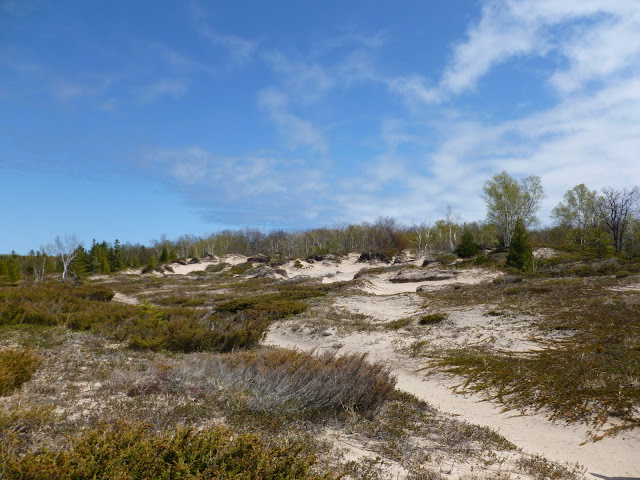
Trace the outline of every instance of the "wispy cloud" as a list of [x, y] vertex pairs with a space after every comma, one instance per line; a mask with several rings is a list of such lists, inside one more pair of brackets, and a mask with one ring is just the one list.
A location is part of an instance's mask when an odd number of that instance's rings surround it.
[[289, 106], [288, 97], [281, 91], [272, 87], [263, 89], [259, 94], [258, 99], [259, 105], [267, 111], [270, 117], [277, 126], [281, 134], [284, 138], [289, 148], [305, 148], [315, 152], [326, 152], [328, 147], [324, 136], [312, 123], [293, 114], [289, 110]]
[[559, 2], [552, 0], [489, 0], [483, 6], [480, 20], [469, 27], [465, 40], [454, 46], [452, 57], [436, 84], [429, 86], [425, 78], [419, 75], [399, 77], [389, 81], [389, 87], [412, 102], [425, 103], [436, 103], [475, 89], [478, 81], [496, 66], [517, 58], [530, 58], [548, 57], [552, 52], [564, 60], [549, 73], [549, 83], [560, 93], [576, 92], [596, 81], [600, 81], [624, 73], [631, 68], [637, 75], [637, 61], [640, 55], [640, 10], [635, 0], [623, 0], [606, 2], [575, 0]]
[[104, 95], [118, 83], [121, 79], [120, 75], [102, 74], [91, 74], [87, 75], [81, 75], [77, 78], [71, 79], [65, 77], [59, 78], [52, 83], [50, 87], [55, 97], [63, 101], [69, 101], [89, 98], [94, 99]]
[[209, 22], [209, 16], [205, 8], [197, 0], [192, 0], [190, 4], [192, 15], [196, 25], [197, 32], [209, 41], [214, 45], [226, 49], [234, 62], [240, 64], [250, 61], [254, 56], [259, 45], [259, 41], [247, 38], [237, 35], [223, 32], [211, 26]]
[[308, 64], [301, 62], [293, 62], [286, 58], [280, 51], [264, 52], [263, 57], [275, 72], [281, 75], [288, 92], [302, 103], [307, 104], [313, 103], [317, 101], [335, 85], [335, 78], [323, 67], [317, 64]]
[[175, 79], [161, 79], [150, 84], [144, 87], [142, 90], [139, 98], [142, 103], [150, 103], [155, 101], [162, 97], [171, 97], [175, 99], [180, 99], [187, 93], [188, 89], [187, 83], [181, 80]]
[[199, 29], [200, 34], [216, 45], [226, 48], [234, 61], [241, 64], [251, 60], [255, 53], [258, 43], [257, 41], [247, 39], [236, 35], [221, 33], [205, 25], [201, 25]]
[[187, 199], [209, 220], [233, 225], [240, 221], [253, 225], [295, 226], [322, 215], [325, 210], [322, 199], [328, 186], [325, 173], [301, 160], [289, 160], [269, 154], [249, 154], [239, 157], [227, 157], [218, 155], [200, 147], [195, 146], [181, 149], [159, 149], [147, 154], [148, 171], [174, 183], [182, 189]]

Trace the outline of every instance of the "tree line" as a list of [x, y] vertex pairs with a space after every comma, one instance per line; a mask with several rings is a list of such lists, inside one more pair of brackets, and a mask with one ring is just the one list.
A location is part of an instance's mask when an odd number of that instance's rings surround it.
[[442, 218], [434, 222], [423, 221], [409, 225], [403, 224], [390, 217], [380, 217], [375, 221], [288, 232], [280, 229], [264, 232], [258, 229], [226, 230], [205, 236], [184, 235], [173, 241], [163, 236], [147, 245], [93, 240], [90, 247], [83, 246], [75, 236], [56, 237], [54, 242], [24, 256], [13, 254], [0, 256], [0, 276], [16, 282], [25, 276], [37, 283], [50, 273], [60, 273], [63, 282], [70, 276], [77, 278], [92, 274], [105, 274], [180, 259], [230, 254], [253, 255], [260, 253], [279, 258], [305, 258], [330, 254], [342, 255], [353, 252], [385, 252], [390, 255], [409, 249], [418, 254], [429, 252], [476, 252], [478, 248], [511, 248], [515, 234], [520, 242], [529, 235], [537, 243], [578, 249], [599, 258], [615, 254], [631, 257], [640, 256], [640, 187], [620, 189], [605, 188], [599, 193], [580, 184], [567, 191], [552, 212], [553, 226], [535, 230], [538, 224], [537, 213], [545, 196], [540, 177], [532, 176], [517, 180], [503, 170], [484, 183], [482, 196], [487, 208], [486, 220], [464, 223], [450, 206], [446, 208]]

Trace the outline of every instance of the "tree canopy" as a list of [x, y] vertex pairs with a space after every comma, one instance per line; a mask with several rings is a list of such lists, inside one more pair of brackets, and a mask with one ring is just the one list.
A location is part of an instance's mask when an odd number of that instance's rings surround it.
[[545, 196], [540, 177], [536, 176], [530, 176], [518, 181], [509, 175], [505, 170], [484, 183], [482, 197], [487, 207], [487, 221], [494, 224], [498, 227], [504, 246], [509, 248], [517, 219], [521, 219], [525, 228], [538, 222], [536, 214], [540, 207], [540, 203]]

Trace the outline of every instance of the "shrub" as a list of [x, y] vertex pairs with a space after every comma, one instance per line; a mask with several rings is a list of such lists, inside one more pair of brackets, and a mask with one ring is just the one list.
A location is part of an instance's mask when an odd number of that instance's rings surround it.
[[245, 384], [253, 393], [257, 406], [263, 409], [268, 409], [279, 406], [285, 406], [296, 409], [305, 409], [348, 408], [359, 411], [373, 410], [379, 405], [394, 391], [396, 380], [391, 374], [389, 369], [380, 363], [371, 364], [366, 361], [366, 355], [339, 355], [334, 352], [327, 352], [321, 355], [313, 355], [309, 353], [283, 349], [274, 349], [243, 353], [232, 358], [234, 370], [229, 377], [234, 385]]
[[455, 251], [460, 257], [464, 258], [468, 258], [473, 256], [478, 253], [478, 247], [471, 232], [466, 229], [462, 236], [461, 243], [457, 247]]
[[357, 261], [358, 263], [371, 262], [378, 261], [386, 263], [390, 263], [398, 251], [391, 249], [384, 249], [386, 250], [381, 250], [362, 253]]
[[315, 474], [312, 469], [316, 459], [307, 446], [299, 442], [287, 440], [270, 444], [256, 434], [235, 434], [222, 426], [200, 431], [189, 428], [179, 428], [171, 432], [154, 433], [147, 425], [120, 423], [112, 426], [104, 425], [87, 431], [73, 441], [69, 451], [52, 451], [45, 449], [20, 456], [14, 455], [0, 459], [0, 467], [7, 478], [52, 479], [124, 478], [134, 480], [150, 479], [194, 480], [247, 478], [270, 480], [290, 478], [326, 479], [333, 478], [328, 474]]
[[413, 319], [410, 317], [404, 317], [406, 318], [402, 318], [395, 320], [391, 321], [385, 324], [385, 327], [392, 330], [398, 330], [407, 326], [411, 324]]
[[205, 319], [206, 312], [183, 308], [160, 308], [146, 303], [138, 307], [138, 315], [130, 318], [124, 323], [104, 325], [103, 329], [106, 334], [120, 341], [127, 341], [131, 348], [143, 350], [166, 350], [183, 352], [206, 351], [226, 352], [240, 348], [249, 348], [257, 344], [262, 338], [268, 326], [268, 322], [260, 316], [241, 315], [233, 319], [223, 319], [215, 315]]
[[419, 320], [419, 325], [431, 325], [439, 323], [443, 321], [448, 318], [448, 314], [439, 312], [440, 313], [434, 313], [422, 316]]
[[114, 310], [127, 309], [127, 305], [111, 304], [114, 293], [111, 289], [99, 286], [75, 286], [57, 283], [51, 284], [43, 284], [36, 288], [21, 287], [2, 291], [0, 295], [0, 324], [24, 324], [51, 325], [67, 324], [72, 328], [85, 329], [109, 314]]
[[246, 263], [242, 263], [235, 265], [233, 265], [230, 270], [230, 273], [236, 275], [240, 275], [245, 273], [249, 270], [253, 268], [253, 264], [250, 262], [244, 262]]
[[509, 252], [506, 259], [506, 266], [515, 268], [522, 271], [526, 271], [531, 270], [533, 257], [532, 256], [532, 249], [529, 243], [523, 221], [519, 218], [516, 222], [513, 234], [509, 248]]
[[231, 265], [227, 263], [221, 262], [222, 263], [206, 265], [205, 272], [210, 273], [216, 273], [220, 272]]
[[324, 291], [310, 289], [298, 288], [284, 286], [278, 293], [241, 297], [221, 302], [216, 305], [216, 310], [220, 312], [238, 312], [246, 310], [252, 310], [265, 314], [267, 318], [272, 320], [284, 318], [288, 316], [296, 315], [303, 312], [308, 308], [307, 304], [300, 300], [326, 295]]
[[36, 370], [40, 362], [40, 358], [30, 350], [26, 349], [8, 349], [4, 350], [0, 350], [0, 396], [5, 396], [10, 394], [24, 383], [28, 381]]
[[489, 261], [488, 257], [482, 254], [479, 254], [476, 259], [474, 263], [474, 265], [484, 265], [488, 263], [489, 263]]

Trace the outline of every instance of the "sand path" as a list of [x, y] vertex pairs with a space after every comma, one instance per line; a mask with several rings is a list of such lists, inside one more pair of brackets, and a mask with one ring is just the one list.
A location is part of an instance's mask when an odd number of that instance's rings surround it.
[[578, 463], [586, 468], [586, 476], [590, 479], [640, 480], [640, 429], [622, 433], [615, 437], [582, 444], [588, 438], [588, 429], [582, 425], [568, 426], [548, 421], [544, 415], [536, 414], [523, 416], [516, 412], [503, 412], [502, 407], [482, 399], [478, 396], [469, 396], [452, 393], [454, 382], [439, 375], [427, 376], [419, 370], [421, 362], [399, 352], [398, 340], [385, 333], [355, 333], [344, 336], [330, 335], [307, 336], [290, 330], [284, 324], [273, 326], [264, 342], [269, 345], [306, 350], [336, 349], [344, 353], [368, 353], [371, 361], [381, 361], [389, 365], [398, 379], [397, 387], [422, 399], [443, 411], [469, 422], [494, 429], [527, 453], [542, 455], [551, 460], [573, 464]]

